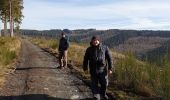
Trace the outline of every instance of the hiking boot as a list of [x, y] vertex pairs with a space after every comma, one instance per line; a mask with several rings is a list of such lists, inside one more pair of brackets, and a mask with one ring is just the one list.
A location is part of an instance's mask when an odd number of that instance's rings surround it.
[[62, 66], [65, 68], [67, 68], [67, 66]]
[[60, 67], [56, 67], [59, 69], [63, 69], [63, 66], [58, 66]]
[[96, 100], [100, 100], [100, 95], [98, 94], [94, 94], [94, 95], [93, 99]]
[[109, 100], [109, 97], [107, 95], [103, 95], [102, 97], [101, 95], [102, 99], [107, 100]]

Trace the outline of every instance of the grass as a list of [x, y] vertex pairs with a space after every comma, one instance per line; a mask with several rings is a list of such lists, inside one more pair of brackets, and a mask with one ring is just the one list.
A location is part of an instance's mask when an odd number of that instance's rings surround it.
[[130, 54], [127, 54], [125, 59], [118, 61], [116, 65], [116, 74], [118, 75], [117, 80], [119, 84], [120, 85], [121, 85], [123, 89], [127, 88], [141, 95], [154, 98], [161, 98], [164, 100], [169, 100], [170, 98], [170, 78], [170, 65], [168, 57], [164, 56], [162, 66], [154, 65], [146, 62], [142, 64], [137, 62], [135, 56], [134, 58], [133, 54], [129, 53]]
[[[87, 79], [89, 79], [89, 75], [90, 76], [88, 72], [84, 72], [82, 68], [82, 64], [84, 56], [84, 55], [86, 48], [90, 45], [84, 44], [70, 43], [70, 46], [68, 52], [68, 62], [75, 67], [76, 67], [76, 70], [81, 73], [81, 75]], [[57, 48], [53, 48], [53, 50], [57, 51], [58, 43], [58, 41], [56, 40], [47, 40], [43, 38], [34, 38], [30, 39], [31, 42], [41, 47], [42, 48], [47, 48], [47, 47], [51, 48], [52, 50], [52, 47], [50, 47], [50, 43], [52, 43], [49, 41], [54, 41], [54, 46]], [[122, 99], [127, 98], [126, 95], [126, 93], [122, 91], [114, 91], [117, 95], [118, 93], [117, 98], [121, 98]], [[112, 54], [114, 58], [114, 59], [118, 60], [116, 59], [121, 59], [125, 57], [121, 54], [115, 53], [117, 52], [112, 52]]]
[[164, 55], [163, 60], [160, 76], [160, 86], [161, 84], [160, 90], [163, 90], [161, 91], [160, 92], [160, 93], [164, 100], [169, 100], [170, 98], [170, 77], [169, 79], [170, 75], [170, 63], [167, 55], [168, 55], [169, 54]]
[[[140, 98], [141, 97], [143, 96], [149, 98], [155, 98], [159, 97], [163, 99], [164, 100], [169, 100], [170, 98], [169, 96], [170, 92], [170, 66], [169, 59], [165, 56], [163, 61], [162, 66], [154, 65], [147, 62], [143, 62], [136, 59], [131, 52], [124, 55], [117, 53], [112, 50], [111, 50], [115, 65], [116, 69], [116, 73], [112, 75], [110, 81], [111, 84], [109, 88], [119, 99], [137, 99], [140, 94]], [[68, 51], [68, 57], [69, 63], [71, 63], [74, 67], [75, 65], [77, 69], [84, 77], [89, 77], [89, 74], [83, 72], [82, 68], [82, 64], [85, 51], [88, 46], [88, 45], [79, 44], [75, 43], [70, 43], [70, 47]], [[31, 41], [45, 48], [51, 48], [55, 51], [58, 46], [57, 40], [36, 39], [32, 39]], [[134, 94], [139, 94], [137, 95]]]
[[[122, 89], [127, 89], [127, 88], [131, 90], [129, 91], [139, 92], [144, 95], [150, 96], [151, 95], [156, 95], [151, 91], [153, 90], [147, 87], [150, 87], [149, 83], [148, 85], [149, 78], [150, 78], [148, 73], [147, 72], [147, 68], [151, 68], [153, 66], [148, 67], [148, 65], [146, 64], [141, 64], [137, 62], [135, 58], [132, 54], [129, 54], [125, 56], [127, 57], [123, 59], [116, 62], [116, 68], [117, 80]], [[152, 71], [151, 69], [150, 73]]]
[[5, 37], [0, 37], [0, 86], [4, 81], [4, 77], [5, 79], [4, 75], [9, 68], [10, 68], [12, 64], [19, 54], [20, 48], [20, 44], [21, 44], [19, 40], [20, 39], [15, 38]]
[[59, 40], [49, 39], [48, 40], [44, 38], [38, 39], [40, 38], [36, 38], [34, 39], [30, 39], [30, 41], [37, 45], [39, 45], [41, 47], [45, 48], [49, 48], [56, 49], [58, 46], [58, 42], [57, 41]]

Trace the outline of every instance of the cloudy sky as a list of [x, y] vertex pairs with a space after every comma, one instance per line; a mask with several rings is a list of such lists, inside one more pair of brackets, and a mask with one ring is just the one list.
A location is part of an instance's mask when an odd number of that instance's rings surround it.
[[22, 23], [21, 28], [26, 29], [36, 29], [40, 30], [55, 29], [66, 29], [64, 28], [73, 29], [86, 29], [90, 28], [103, 29], [126, 29], [149, 30], [170, 30], [170, 0], [24, 0], [24, 8], [23, 12], [25, 17], [24, 18]]

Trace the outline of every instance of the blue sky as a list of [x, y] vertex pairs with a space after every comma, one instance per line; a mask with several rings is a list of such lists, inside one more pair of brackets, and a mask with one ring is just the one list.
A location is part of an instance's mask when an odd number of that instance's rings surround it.
[[26, 29], [48, 30], [49, 29], [66, 29], [64, 28], [73, 29], [82, 29], [95, 28], [100, 30], [111, 29], [125, 29], [148, 30], [170, 30], [170, 0], [24, 0], [24, 8], [23, 12], [25, 17], [24, 18], [22, 23], [21, 28]]

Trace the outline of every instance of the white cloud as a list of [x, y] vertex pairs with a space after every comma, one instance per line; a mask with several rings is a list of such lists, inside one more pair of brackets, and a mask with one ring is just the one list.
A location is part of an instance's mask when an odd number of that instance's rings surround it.
[[[25, 7], [24, 11], [25, 19], [24, 17], [22, 28], [48, 29], [61, 28], [70, 28], [74, 29], [79, 28], [95, 28], [99, 29], [99, 28], [103, 29], [112, 28], [118, 28], [139, 29], [155, 29], [161, 27], [161, 29], [169, 29], [170, 31], [170, 23], [166, 23], [170, 18], [169, 19], [170, 14], [168, 12], [170, 9], [170, 1], [168, 0], [135, 0], [120, 0], [120, 2], [113, 2], [115, 1], [109, 3], [97, 4], [92, 5], [80, 6], [70, 5], [70, 3], [56, 2], [47, 2], [37, 1], [25, 0]], [[77, 1], [76, 3], [82, 1], [80, 0]]]

